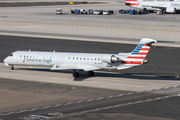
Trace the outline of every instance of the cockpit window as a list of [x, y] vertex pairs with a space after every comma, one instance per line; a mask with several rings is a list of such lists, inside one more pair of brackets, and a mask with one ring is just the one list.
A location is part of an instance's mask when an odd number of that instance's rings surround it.
[[13, 56], [13, 54], [8, 55], [11, 56]]

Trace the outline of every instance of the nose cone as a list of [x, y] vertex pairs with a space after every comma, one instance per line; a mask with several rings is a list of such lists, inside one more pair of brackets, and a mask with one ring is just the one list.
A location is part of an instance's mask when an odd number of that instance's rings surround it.
[[8, 65], [9, 67], [8, 59], [9, 58], [5, 58], [3, 61], [7, 67]]
[[6, 57], [3, 61], [5, 63], [9, 62], [8, 61]]

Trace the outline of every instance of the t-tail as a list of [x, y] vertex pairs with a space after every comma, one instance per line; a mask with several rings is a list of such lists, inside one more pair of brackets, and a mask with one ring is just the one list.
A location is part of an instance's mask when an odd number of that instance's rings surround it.
[[138, 7], [139, 5], [139, 4], [137, 0], [125, 0], [125, 4], [128, 6], [133, 7]]
[[123, 64], [127, 67], [127, 68], [136, 66], [148, 63], [148, 60], [145, 59], [149, 51], [152, 44], [157, 42], [156, 40], [148, 38], [142, 38], [140, 42], [134, 50], [130, 53], [128, 53], [126, 59], [125, 59], [120, 63]]

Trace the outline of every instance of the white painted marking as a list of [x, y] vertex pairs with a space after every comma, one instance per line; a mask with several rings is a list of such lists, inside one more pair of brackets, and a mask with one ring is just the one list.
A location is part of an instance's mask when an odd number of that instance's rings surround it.
[[60, 105], [53, 105], [55, 106], [51, 106], [54, 107], [58, 107]]
[[140, 103], [143, 102], [142, 99], [141, 101], [137, 101], [136, 103]]
[[27, 111], [32, 111], [40, 109], [41, 108], [35, 108], [33, 109]]
[[72, 102], [68, 103], [64, 104], [65, 105], [69, 105], [74, 103]]
[[112, 98], [116, 96], [107, 96], [109, 97], [105, 97], [108, 98]]
[[75, 103], [80, 103], [84, 101], [78, 101]]
[[95, 99], [96, 100], [100, 100], [105, 98], [106, 97], [103, 97]]
[[124, 96], [121, 94], [119, 95], [114, 96], [116, 97]]
[[134, 102], [130, 102], [128, 103], [123, 104], [125, 105], [129, 105], [133, 103]]
[[134, 93], [129, 93], [125, 95], [130, 95]]
[[23, 111], [14, 112], [17, 113], [21, 113], [27, 111], [29, 110], [21, 110]]

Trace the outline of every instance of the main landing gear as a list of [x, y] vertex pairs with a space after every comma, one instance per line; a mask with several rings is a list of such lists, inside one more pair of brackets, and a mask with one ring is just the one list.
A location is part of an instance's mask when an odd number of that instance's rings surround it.
[[88, 77], [94, 76], [94, 72], [92, 71], [88, 71], [87, 75], [90, 76]]
[[[87, 75], [90, 77], [94, 76], [94, 72], [93, 71], [89, 71], [88, 70]], [[79, 75], [79, 72], [74, 72], [73, 75], [74, 78], [79, 77], [80, 73]]]
[[79, 77], [79, 72], [74, 72], [73, 75], [74, 78]]

